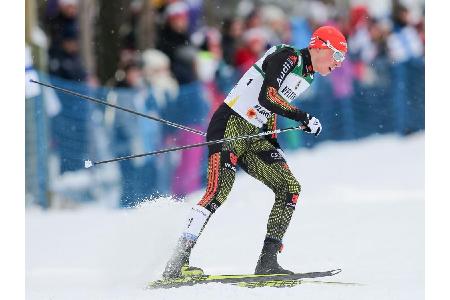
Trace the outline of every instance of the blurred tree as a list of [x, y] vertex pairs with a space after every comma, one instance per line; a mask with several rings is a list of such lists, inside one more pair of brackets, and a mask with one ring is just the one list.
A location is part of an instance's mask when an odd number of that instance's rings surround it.
[[156, 41], [155, 30], [156, 25], [155, 23], [156, 17], [157, 17], [153, 7], [149, 1], [144, 1], [139, 19], [138, 26], [138, 38], [137, 36], [138, 41], [137, 45], [140, 50], [144, 50], [150, 48], [155, 48], [155, 39]]
[[80, 37], [81, 54], [83, 62], [88, 74], [96, 75], [96, 71], [95, 46], [95, 37], [94, 24], [97, 12], [96, 5], [95, 1], [89, 0], [80, 0], [79, 5], [79, 15]]
[[31, 46], [33, 56], [33, 60], [34, 66], [38, 69], [43, 71], [46, 70], [48, 61], [47, 54], [47, 38], [45, 34], [40, 27], [39, 20], [39, 14], [40, 4], [35, 0], [26, 0], [25, 11], [25, 40], [27, 44]]
[[[29, 204], [33, 202], [46, 209], [50, 202], [50, 196], [48, 186], [49, 177], [47, 159], [48, 159], [47, 134], [47, 121], [42, 96], [40, 92], [31, 94], [25, 93], [26, 97], [25, 106], [25, 201]], [[34, 0], [26, 0], [25, 5], [25, 40], [26, 44], [25, 59], [25, 72], [26, 80], [30, 78], [28, 74], [35, 69], [45, 71], [47, 66], [47, 39], [44, 32], [39, 26], [39, 20], [38, 16], [39, 4]], [[32, 77], [34, 80], [39, 78]], [[27, 82], [25, 86], [27, 90]]]
[[98, 76], [101, 82], [104, 83], [109, 79], [113, 77], [117, 69], [121, 45], [121, 37], [119, 34], [120, 27], [127, 18], [128, 10], [131, 0], [117, 0], [113, 1], [105, 0], [98, 0], [99, 14], [97, 20], [97, 44], [96, 42], [97, 72]]

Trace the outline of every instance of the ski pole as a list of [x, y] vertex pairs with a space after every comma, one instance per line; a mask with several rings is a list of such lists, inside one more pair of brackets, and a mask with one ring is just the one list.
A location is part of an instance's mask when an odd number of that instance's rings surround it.
[[198, 147], [205, 146], [227, 142], [230, 142], [243, 139], [257, 138], [260, 137], [273, 134], [277, 134], [293, 130], [301, 130], [305, 127], [302, 125], [300, 126], [290, 127], [271, 131], [267, 131], [255, 134], [241, 136], [235, 137], [227, 138], [194, 144], [187, 145], [178, 147], [165, 149], [141, 154], [120, 157], [108, 160], [93, 162], [90, 160], [85, 160], [85, 168], [89, 168], [95, 165], [103, 164], [113, 162], [131, 159], [141, 157], [155, 155], [170, 152], [188, 149]]
[[111, 104], [105, 101], [101, 100], [85, 95], [66, 89], [60, 87], [45, 83], [39, 82], [32, 79], [29, 81], [40, 85], [58, 90], [68, 94], [76, 96], [80, 98], [105, 105], [111, 107], [131, 113], [136, 115], [156, 121], [160, 122], [173, 127], [203, 136], [206, 136], [206, 133], [189, 127], [162, 119], [134, 111], [117, 105]]

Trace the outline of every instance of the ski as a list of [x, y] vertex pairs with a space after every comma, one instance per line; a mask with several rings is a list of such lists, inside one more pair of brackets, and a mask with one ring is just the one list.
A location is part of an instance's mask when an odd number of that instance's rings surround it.
[[253, 274], [227, 275], [204, 275], [189, 277], [184, 277], [173, 279], [164, 279], [153, 281], [148, 284], [148, 289], [170, 288], [187, 286], [191, 286], [199, 284], [218, 283], [227, 284], [231, 284], [243, 287], [273, 286], [276, 287], [285, 287], [297, 285], [302, 283], [301, 280], [308, 278], [316, 278], [336, 275], [342, 271], [341, 269], [334, 269], [334, 270], [304, 273], [286, 274], [255, 275]]
[[256, 282], [245, 282], [231, 283], [231, 285], [242, 287], [250, 288], [267, 287], [284, 288], [289, 287], [293, 287], [299, 285], [309, 284], [320, 285], [328, 285], [351, 286], [362, 286], [362, 284], [358, 283], [351, 282], [329, 281], [314, 280], [302, 279], [297, 279], [293, 280], [272, 280]]

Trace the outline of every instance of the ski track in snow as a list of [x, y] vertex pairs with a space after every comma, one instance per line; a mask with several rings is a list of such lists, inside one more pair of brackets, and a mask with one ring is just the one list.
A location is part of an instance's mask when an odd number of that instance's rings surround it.
[[[287, 153], [287, 158], [292, 170], [303, 187], [296, 210], [284, 240], [285, 248], [278, 258], [281, 265], [294, 271], [305, 272], [342, 268], [343, 272], [324, 281], [362, 282], [363, 286], [345, 286], [305, 284], [291, 288], [267, 288], [248, 289], [229, 285], [213, 284], [165, 290], [145, 290], [146, 282], [158, 279], [181, 231], [190, 207], [201, 198], [203, 191], [192, 194], [183, 202], [175, 202], [167, 198], [145, 203], [136, 209], [116, 210], [99, 207], [87, 207], [75, 210], [58, 210], [46, 212], [31, 209], [26, 211], [26, 299], [243, 299], [424, 299], [424, 134], [420, 133], [404, 138], [393, 135], [378, 136], [351, 142], [326, 142], [313, 149]], [[225, 274], [252, 273], [264, 239], [266, 222], [273, 200], [273, 192], [246, 174], [240, 171], [228, 199], [210, 221], [191, 256], [191, 264], [202, 267], [206, 273]]]

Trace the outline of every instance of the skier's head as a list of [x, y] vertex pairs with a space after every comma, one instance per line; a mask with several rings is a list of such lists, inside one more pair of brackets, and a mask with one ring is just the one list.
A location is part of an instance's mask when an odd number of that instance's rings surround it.
[[321, 26], [312, 35], [309, 46], [309, 51], [310, 49], [312, 63], [314, 70], [323, 76], [327, 75], [336, 68], [341, 66], [347, 51], [347, 43], [343, 34], [337, 29], [331, 26]]

